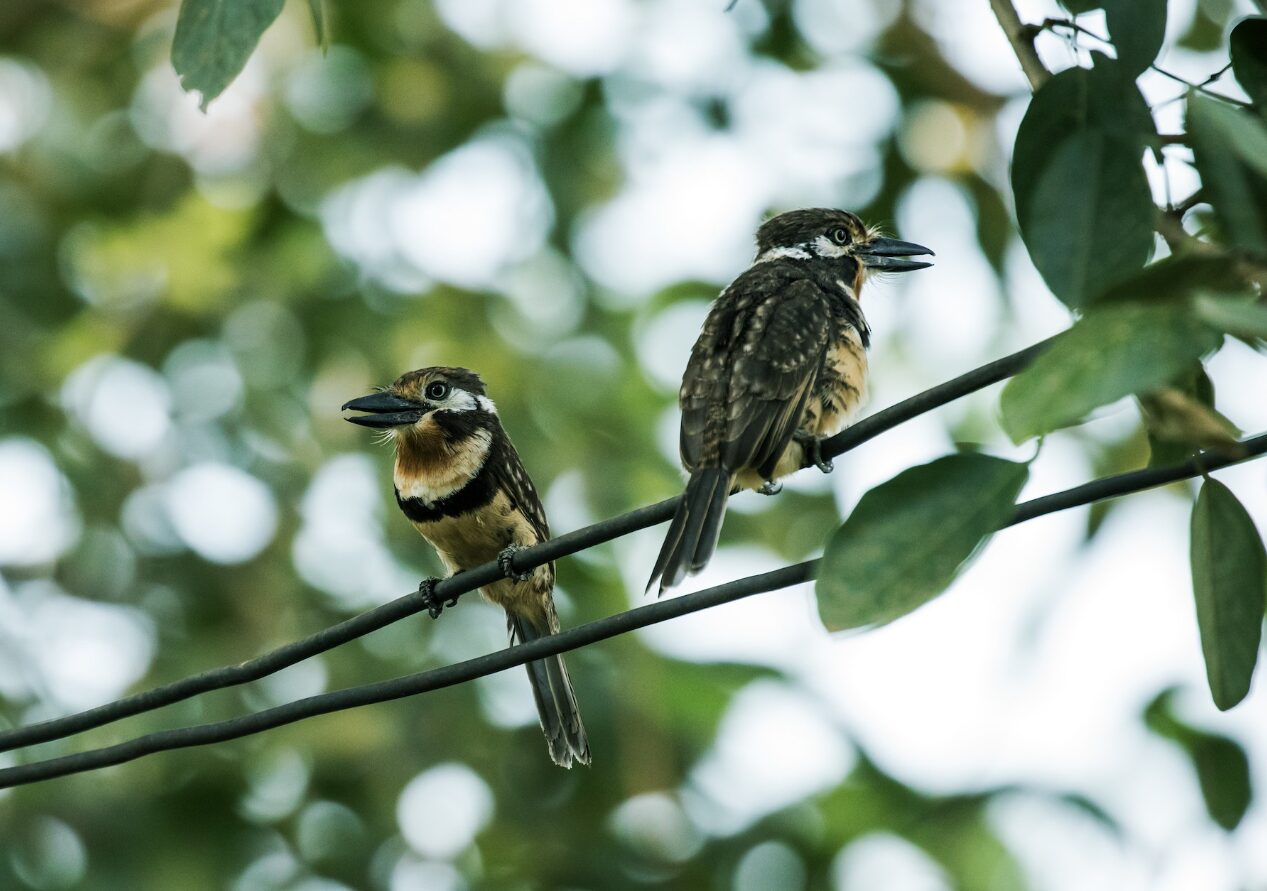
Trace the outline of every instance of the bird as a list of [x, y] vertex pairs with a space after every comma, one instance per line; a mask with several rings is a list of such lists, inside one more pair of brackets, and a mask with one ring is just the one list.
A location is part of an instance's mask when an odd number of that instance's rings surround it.
[[[434, 549], [450, 574], [497, 559], [506, 577], [481, 587], [482, 596], [505, 609], [511, 644], [535, 640], [560, 630], [553, 595], [555, 576], [553, 561], [516, 574], [512, 562], [515, 551], [550, 538], [545, 510], [480, 376], [468, 368], [439, 366], [406, 372], [387, 388], [346, 402], [341, 409], [365, 413], [345, 418], [354, 424], [383, 430], [396, 447], [393, 475], [396, 502], [402, 512]], [[561, 767], [591, 763], [590, 749], [573, 686], [561, 655], [526, 663], [526, 668], [551, 759]], [[434, 596], [435, 579], [426, 579], [419, 585], [432, 618], [438, 618], [444, 606]]]
[[774, 495], [781, 488], [776, 480], [809, 464], [829, 473], [833, 464], [822, 455], [822, 441], [843, 429], [864, 400], [870, 331], [859, 302], [864, 283], [876, 272], [903, 272], [932, 266], [931, 262], [910, 258], [934, 254], [921, 245], [889, 238], [845, 210], [808, 207], [776, 215], [758, 227], [755, 260], [713, 301], [690, 355], [680, 390], [680, 457], [688, 479], [647, 585], [648, 592], [659, 581], [659, 595], [705, 567], [716, 548], [729, 494], [743, 487]]

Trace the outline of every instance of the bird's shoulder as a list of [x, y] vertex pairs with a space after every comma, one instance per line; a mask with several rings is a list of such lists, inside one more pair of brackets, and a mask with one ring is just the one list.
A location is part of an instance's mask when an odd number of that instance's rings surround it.
[[498, 429], [487, 463], [487, 470], [494, 476], [495, 488], [506, 495], [513, 508], [524, 515], [541, 540], [549, 539], [549, 529], [545, 511], [535, 486], [524, 465], [512, 441], [503, 429]]

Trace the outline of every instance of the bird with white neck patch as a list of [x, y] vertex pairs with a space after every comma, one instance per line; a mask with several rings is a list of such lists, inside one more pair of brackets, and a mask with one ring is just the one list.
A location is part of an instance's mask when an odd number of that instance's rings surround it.
[[851, 212], [816, 208], [781, 213], [759, 227], [755, 261], [715, 299], [688, 361], [679, 396], [682, 413], [679, 452], [689, 479], [646, 587], [659, 583], [660, 594], [707, 564], [716, 548], [728, 498], [737, 485], [773, 494], [776, 480], [811, 463], [828, 473], [833, 467], [822, 455], [821, 442], [844, 428], [864, 399], [870, 331], [859, 302], [864, 283], [875, 272], [900, 272], [929, 267], [931, 263], [907, 258], [933, 253], [926, 247], [881, 236]]
[[[477, 373], [461, 367], [430, 367], [406, 373], [382, 391], [347, 402], [342, 408], [366, 413], [346, 419], [352, 423], [383, 430], [394, 440], [396, 452], [393, 476], [397, 505], [434, 549], [450, 573], [498, 560], [507, 577], [480, 588], [483, 596], [505, 609], [512, 642], [528, 642], [560, 630], [553, 599], [554, 563], [547, 563], [523, 574], [515, 574], [511, 561], [514, 551], [549, 539], [547, 520], [540, 499]], [[590, 763], [590, 749], [571, 682], [561, 656], [552, 656], [526, 665], [551, 760], [563, 767]], [[430, 615], [438, 618], [444, 605], [429, 596], [435, 580], [427, 579], [419, 587], [428, 595]]]

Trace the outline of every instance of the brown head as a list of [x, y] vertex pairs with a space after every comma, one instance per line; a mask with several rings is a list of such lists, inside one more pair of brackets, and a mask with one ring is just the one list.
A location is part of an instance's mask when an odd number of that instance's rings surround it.
[[776, 215], [758, 229], [756, 262], [779, 260], [810, 263], [828, 267], [832, 275], [849, 284], [857, 295], [867, 277], [874, 272], [902, 272], [930, 267], [931, 262], [907, 259], [914, 256], [933, 255], [933, 251], [920, 245], [885, 237], [877, 229], [866, 226], [855, 214], [843, 210], [826, 208], [807, 208]]

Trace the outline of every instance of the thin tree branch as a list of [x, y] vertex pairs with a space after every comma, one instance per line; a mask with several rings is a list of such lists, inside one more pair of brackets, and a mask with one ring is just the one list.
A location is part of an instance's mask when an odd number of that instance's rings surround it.
[[[645, 627], [757, 594], [788, 587], [814, 578], [819, 560], [812, 560], [623, 612], [542, 638], [459, 663], [387, 681], [314, 696], [230, 720], [153, 733], [114, 745], [0, 770], [0, 788], [28, 784], [124, 763], [155, 753], [229, 741], [324, 714], [412, 696], [471, 681], [537, 659], [560, 654]], [[1241, 442], [1242, 451], [1235, 455], [1213, 451], [1203, 452], [1184, 464], [1115, 475], [1017, 505], [1004, 529], [1040, 516], [1198, 476], [1267, 453], [1267, 432]]]
[[1022, 23], [1016, 10], [1009, 0], [990, 0], [990, 4], [1005, 35], [1012, 46], [1024, 73], [1029, 81], [1032, 90], [1037, 91], [1052, 75], [1042, 62], [1035, 49], [1035, 37], [1039, 29]]
[[[424, 610], [423, 596], [416, 591], [248, 661], [211, 670], [78, 713], [0, 733], [0, 752], [63, 738], [210, 692], [255, 681]], [[913, 418], [1011, 376], [1029, 364], [1050, 343], [1049, 339], [973, 370], [872, 415], [823, 443], [823, 455], [834, 458]], [[514, 568], [521, 572], [670, 519], [680, 499], [680, 495], [603, 521], [515, 553]], [[435, 597], [446, 601], [504, 577], [500, 566], [494, 561], [441, 580], [435, 587]]]

